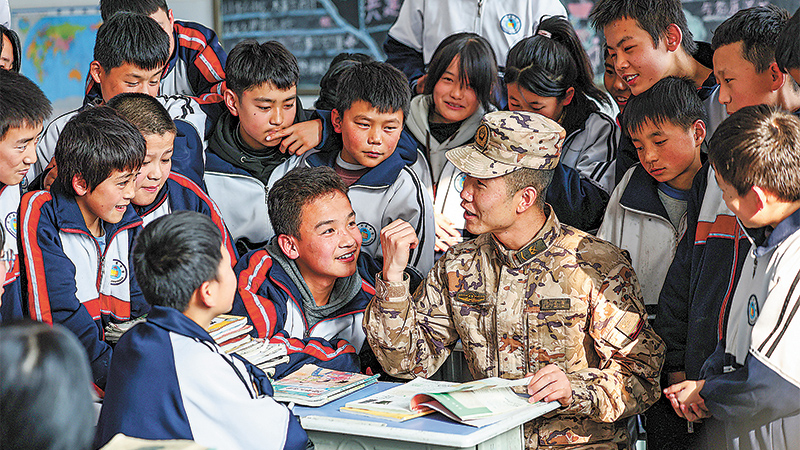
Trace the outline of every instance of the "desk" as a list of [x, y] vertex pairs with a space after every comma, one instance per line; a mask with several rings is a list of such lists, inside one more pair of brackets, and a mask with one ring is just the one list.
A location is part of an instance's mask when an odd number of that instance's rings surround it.
[[[513, 416], [492, 424], [477, 428], [453, 422], [438, 413], [416, 418], [403, 422], [397, 422], [377, 417], [372, 417], [339, 410], [345, 403], [369, 396], [395, 386], [395, 383], [379, 382], [321, 407], [310, 407], [296, 406], [293, 410], [318, 450], [389, 450], [398, 449], [421, 450], [469, 449], [484, 450], [501, 450], [524, 449], [523, 424], [542, 414], [542, 409], [533, 407]], [[545, 411], [556, 409], [555, 405], [544, 405]]]

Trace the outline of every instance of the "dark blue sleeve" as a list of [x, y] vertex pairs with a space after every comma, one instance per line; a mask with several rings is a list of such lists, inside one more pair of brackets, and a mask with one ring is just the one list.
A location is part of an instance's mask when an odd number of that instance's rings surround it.
[[330, 139], [333, 135], [337, 134], [333, 128], [331, 112], [326, 110], [315, 110], [311, 115], [309, 120], [314, 120], [318, 119], [321, 120], [323, 128], [322, 133], [322, 139], [316, 148], [318, 149], [325, 150], [327, 146], [331, 145]]
[[546, 190], [546, 200], [552, 207], [561, 222], [585, 231], [596, 230], [601, 224], [610, 195], [602, 189], [580, 175], [575, 169], [560, 164], [556, 167], [550, 187]]
[[172, 170], [185, 176], [190, 179], [205, 191], [207, 191], [203, 181], [204, 172], [203, 141], [195, 129], [192, 125], [180, 119], [174, 120], [177, 130], [176, 137], [174, 141], [174, 149], [172, 159]]
[[696, 176], [687, 201], [687, 224], [686, 229], [678, 244], [674, 257], [668, 271], [659, 297], [657, 314], [654, 323], [654, 330], [665, 341], [666, 349], [665, 361], [663, 369], [665, 373], [685, 371], [685, 357], [691, 299], [692, 258], [702, 196], [705, 191], [706, 170], [700, 170]]
[[415, 50], [403, 44], [389, 36], [387, 38], [383, 45], [383, 49], [387, 56], [386, 62], [402, 71], [407, 77], [412, 87], [412, 91], [416, 86], [416, 82], [421, 76], [425, 74], [425, 65], [422, 53]]
[[[323, 368], [349, 372], [360, 372], [360, 364], [357, 355], [351, 345], [345, 339], [337, 339], [327, 340], [319, 338], [307, 338], [303, 339], [289, 338], [287, 333], [282, 330], [276, 335], [288, 341], [287, 348], [289, 352], [290, 361], [276, 366], [275, 379], [279, 379], [297, 370], [306, 364], [313, 364]], [[345, 350], [345, 346], [350, 346], [350, 351]], [[271, 342], [276, 342], [274, 337]]]
[[743, 366], [731, 372], [709, 376], [700, 394], [709, 410], [715, 418], [728, 422], [748, 421], [757, 424], [765, 424], [780, 418], [796, 414], [800, 409], [800, 388], [789, 382], [749, 353]]

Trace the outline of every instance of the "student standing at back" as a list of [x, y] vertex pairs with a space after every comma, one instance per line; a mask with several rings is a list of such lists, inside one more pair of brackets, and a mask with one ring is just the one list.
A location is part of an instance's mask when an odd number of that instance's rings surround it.
[[599, 227], [610, 194], [614, 187], [614, 174], [613, 165], [620, 133], [612, 118], [600, 112], [598, 104], [611, 104], [608, 98], [593, 82], [593, 75], [588, 58], [571, 24], [564, 17], [549, 17], [541, 21], [536, 35], [522, 40], [511, 49], [507, 58], [505, 79], [508, 91], [509, 111], [528, 111], [542, 114], [563, 126], [567, 134], [560, 159], [547, 193], [546, 202], [551, 205], [562, 222], [585, 231], [594, 231]]
[[729, 115], [744, 107], [762, 104], [778, 106], [787, 111], [800, 115], [800, 87], [789, 74], [781, 70], [775, 57], [779, 34], [786, 25], [789, 17], [787, 11], [775, 5], [766, 5], [741, 10], [718, 26], [714, 33], [712, 44], [714, 51], [714, 72], [720, 85], [719, 102], [724, 105]]
[[443, 251], [462, 240], [465, 224], [459, 196], [466, 176], [445, 159], [445, 151], [473, 141], [475, 133], [484, 114], [495, 109], [490, 103], [493, 88], [496, 84], [497, 68], [494, 52], [486, 39], [473, 33], [457, 33], [446, 38], [439, 44], [429, 64], [423, 94], [412, 99], [406, 127], [425, 149], [425, 153], [430, 164], [435, 193], [434, 200], [436, 227], [436, 251]]
[[52, 110], [50, 102], [36, 84], [24, 76], [12, 71], [0, 70], [0, 226], [4, 230], [6, 238], [2, 249], [2, 260], [7, 264], [6, 271], [0, 271], [4, 291], [0, 300], [0, 322], [22, 318], [24, 305], [21, 289], [17, 239], [18, 229], [18, 212], [25, 176], [36, 160], [36, 145], [43, 128], [42, 123], [50, 114]]
[[[691, 79], [708, 113], [707, 134], [712, 135], [717, 126], [727, 115], [723, 107], [718, 102], [718, 85], [712, 70], [712, 51], [709, 44], [695, 41], [689, 28], [680, 0], [597, 0], [590, 14], [592, 25], [604, 33], [607, 48], [612, 58], [617, 72], [629, 86], [632, 95], [637, 95], [647, 90], [658, 81], [668, 76]], [[619, 152], [626, 155], [622, 160], [632, 164], [639, 160], [630, 140], [622, 139]], [[618, 164], [616, 171], [617, 181], [626, 172], [629, 166]]]
[[800, 83], [800, 39], [797, 38], [800, 33], [800, 8], [799, 8], [790, 19], [779, 36], [775, 48], [776, 56], [776, 60], [781, 71], [791, 74], [796, 83]]
[[[169, 35], [169, 61], [160, 74], [160, 95], [183, 95], [196, 97], [199, 103], [208, 103], [221, 102], [224, 89], [226, 54], [213, 30], [199, 23], [175, 20], [172, 11], [164, 0], [100, 0], [100, 12], [104, 22], [120, 11], [131, 12], [150, 16]], [[88, 77], [84, 104], [89, 103], [100, 96], [98, 85], [92, 77]]]
[[[623, 114], [623, 125], [635, 144], [640, 161], [627, 172], [613, 192], [597, 236], [627, 251], [641, 285], [645, 307], [652, 322], [658, 308], [659, 295], [677, 246], [686, 229], [689, 192], [695, 175], [702, 168], [701, 147], [706, 135], [705, 122], [706, 112], [690, 80], [667, 77], [643, 93], [630, 98]], [[692, 448], [694, 434], [687, 434], [687, 423], [674, 415], [668, 401], [661, 399], [645, 412], [648, 449], [665, 449]], [[663, 376], [662, 386], [668, 385], [668, 378]]]

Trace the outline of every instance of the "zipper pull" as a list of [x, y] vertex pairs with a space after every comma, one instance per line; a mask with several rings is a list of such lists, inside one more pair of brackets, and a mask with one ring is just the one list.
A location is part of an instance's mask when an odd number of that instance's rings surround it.
[[478, 9], [477, 14], [479, 18], [480, 18], [482, 14], [482, 10], [483, 2], [485, 0], [479, 0], [478, 3]]
[[754, 259], [754, 265], [752, 278], [755, 278], [756, 273], [757, 269], [758, 261], [757, 257], [755, 258]]

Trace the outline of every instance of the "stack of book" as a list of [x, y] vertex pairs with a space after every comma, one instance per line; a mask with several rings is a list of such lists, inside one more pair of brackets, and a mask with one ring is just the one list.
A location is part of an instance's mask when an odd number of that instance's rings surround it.
[[146, 315], [141, 317], [120, 323], [109, 323], [104, 330], [104, 339], [107, 343], [116, 344], [124, 333], [138, 323], [146, 321]]
[[273, 398], [277, 401], [290, 402], [307, 406], [320, 406], [375, 383], [379, 375], [366, 375], [358, 373], [346, 372], [322, 368], [311, 364], [307, 364], [283, 378], [272, 383], [274, 390]]
[[275, 365], [290, 361], [285, 346], [278, 344], [272, 344], [261, 338], [253, 338], [249, 334], [253, 327], [247, 324], [247, 317], [228, 315], [221, 315], [213, 319], [208, 331], [210, 336], [215, 340], [222, 350], [229, 354], [235, 353], [242, 357], [271, 376], [275, 371]]

